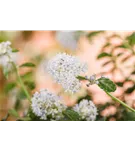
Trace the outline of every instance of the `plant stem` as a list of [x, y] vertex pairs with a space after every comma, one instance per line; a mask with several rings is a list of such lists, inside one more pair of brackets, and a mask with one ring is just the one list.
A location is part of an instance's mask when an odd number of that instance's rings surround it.
[[118, 102], [122, 105], [127, 108], [133, 112], [135, 112], [135, 110], [129, 106], [119, 99], [115, 97], [111, 94], [109, 92], [105, 91], [106, 94], [111, 97], [111, 98], [117, 102]]
[[[114, 100], [117, 102], [119, 102], [119, 103], [133, 112], [135, 112], [135, 110], [129, 106], [119, 99], [115, 97], [110, 93], [104, 90], [104, 92]], [[89, 79], [87, 79], [87, 78], [82, 76], [78, 76], [77, 79], [81, 80], [85, 80], [89, 81]]]
[[17, 77], [21, 87], [23, 90], [26, 96], [29, 101], [30, 103], [31, 101], [31, 99], [29, 93], [28, 93], [26, 88], [22, 80], [18, 71], [18, 69], [14, 62], [11, 62], [15, 70], [16, 74]]
[[30, 103], [31, 103], [31, 99], [29, 93], [28, 93], [22, 80], [18, 71], [18, 69], [14, 62], [11, 62], [11, 63], [15, 70], [16, 75], [20, 84], [20, 85], [24, 92], [26, 96]]
[[[20, 85], [24, 92], [26, 96], [30, 103], [31, 103], [31, 98], [28, 92], [27, 91], [27, 90], [20, 76], [18, 69], [16, 65], [13, 61], [11, 61], [12, 66], [14, 67], [16, 75], [20, 84]], [[7, 56], [8, 56], [10, 60], [13, 60], [11, 58], [9, 54], [7, 52]]]

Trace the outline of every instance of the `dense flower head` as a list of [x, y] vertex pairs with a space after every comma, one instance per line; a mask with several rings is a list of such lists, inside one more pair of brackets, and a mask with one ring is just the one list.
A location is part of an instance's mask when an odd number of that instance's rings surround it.
[[65, 53], [59, 53], [53, 58], [49, 61], [47, 68], [48, 71], [53, 77], [56, 82], [62, 85], [65, 90], [66, 91], [74, 93], [78, 91], [79, 90], [81, 85], [79, 80], [76, 77], [80, 75], [82, 73], [87, 71], [87, 65], [85, 63], [81, 63], [79, 59], [77, 57], [69, 55]]
[[63, 104], [60, 98], [56, 95], [52, 93], [45, 89], [41, 90], [39, 91], [41, 92], [37, 92], [33, 95], [32, 100], [32, 109], [35, 114], [36, 115], [40, 117], [41, 119], [46, 120], [49, 118], [51, 120], [62, 120], [63, 116], [64, 117], [62, 113], [67, 107]]
[[12, 60], [14, 63], [16, 60], [16, 54], [12, 52], [12, 48], [10, 47], [11, 43], [12, 42], [7, 41], [5, 42], [0, 43], [0, 64], [2, 67], [6, 67], [7, 70], [10, 70], [11, 68], [11, 64]]
[[96, 119], [97, 112], [97, 108], [96, 107], [92, 101], [89, 101], [85, 99], [83, 99], [80, 103], [75, 105], [73, 108], [73, 110], [77, 112], [82, 120], [93, 121]]

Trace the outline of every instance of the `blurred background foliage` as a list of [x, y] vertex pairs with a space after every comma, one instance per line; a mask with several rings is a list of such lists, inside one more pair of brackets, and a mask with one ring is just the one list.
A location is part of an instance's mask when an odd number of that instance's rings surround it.
[[[91, 100], [95, 103], [98, 108], [98, 114], [97, 120], [104, 120], [108, 121], [119, 120], [124, 121], [135, 120], [135, 114], [129, 111], [124, 108], [119, 104], [111, 100], [108, 96], [104, 95], [104, 92], [96, 87], [97, 86], [86, 87], [84, 82], [83, 87], [79, 93], [72, 95], [63, 92], [61, 86], [56, 84], [47, 73], [45, 69], [48, 60], [54, 55], [59, 52], [64, 52], [78, 56], [81, 60], [87, 62], [89, 67], [88, 75], [97, 74], [97, 78], [102, 75], [110, 78], [114, 81], [117, 86], [117, 91], [113, 94], [129, 105], [135, 109], [135, 31], [0, 31], [0, 42], [7, 41], [7, 40], [12, 42], [12, 47], [19, 50], [19, 52], [17, 55], [17, 62], [20, 67], [20, 71], [21, 77], [26, 85], [27, 89], [32, 95], [35, 91], [43, 88], [47, 88], [51, 91], [61, 95], [65, 101], [67, 105], [71, 106], [85, 98]], [[0, 120], [16, 120], [17, 116], [24, 116], [28, 110], [28, 103], [25, 94], [17, 84], [14, 73], [10, 74], [7, 81], [3, 74], [2, 68], [0, 68]], [[31, 62], [34, 64], [27, 64], [20, 66], [25, 62]], [[9, 111], [11, 115], [6, 115]]]

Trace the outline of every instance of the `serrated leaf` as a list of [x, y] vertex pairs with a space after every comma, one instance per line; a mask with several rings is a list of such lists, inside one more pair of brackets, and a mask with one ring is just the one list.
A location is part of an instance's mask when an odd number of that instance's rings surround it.
[[99, 82], [98, 86], [105, 91], [110, 92], [114, 92], [116, 90], [116, 86], [110, 79], [103, 77], [102, 77], [98, 79]]
[[35, 64], [31, 63], [32, 62], [28, 62], [23, 64], [19, 67], [35, 67]]
[[4, 89], [6, 93], [7, 93], [13, 89], [14, 87], [15, 89], [16, 83], [12, 82], [10, 83], [9, 83], [6, 85], [5, 85]]
[[64, 111], [63, 114], [71, 121], [79, 121], [79, 114], [76, 112], [70, 109], [68, 109]]
[[15, 109], [10, 109], [9, 112], [9, 114], [17, 118], [19, 118], [19, 115]]
[[112, 55], [108, 53], [104, 52], [100, 54], [97, 56], [97, 60], [98, 59], [105, 57], [111, 57]]
[[12, 49], [13, 54], [14, 53], [18, 52], [20, 51], [16, 49]]
[[124, 82], [116, 82], [116, 85], [120, 87], [123, 87]]
[[133, 85], [133, 86], [126, 89], [125, 93], [130, 94], [135, 90], [135, 85]]

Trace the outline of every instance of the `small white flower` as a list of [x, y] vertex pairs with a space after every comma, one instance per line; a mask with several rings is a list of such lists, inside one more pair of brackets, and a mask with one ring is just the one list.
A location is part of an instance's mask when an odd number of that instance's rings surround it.
[[16, 54], [12, 52], [12, 48], [10, 47], [11, 43], [12, 42], [6, 41], [8, 42], [4, 42], [0, 43], [0, 64], [1, 66], [6, 68], [7, 70], [11, 70], [12, 67], [11, 62], [15, 62], [17, 58], [16, 56], [18, 56]]
[[96, 119], [97, 112], [97, 108], [96, 107], [92, 101], [89, 101], [85, 99], [83, 99], [80, 103], [75, 105], [73, 108], [73, 110], [77, 112], [81, 118], [82, 120], [93, 121]]
[[10, 46], [11, 44], [11, 42], [7, 41], [8, 42], [4, 42], [0, 43], [0, 55], [2, 55], [6, 53], [7, 52], [11, 51], [12, 50]]
[[43, 89], [45, 90], [40, 90], [40, 92], [37, 92], [33, 95], [32, 100], [32, 109], [35, 114], [41, 118], [41, 119], [46, 120], [49, 118], [51, 120], [60, 120], [64, 117], [62, 113], [67, 107], [63, 104], [59, 97], [54, 94], [49, 92], [50, 91]]
[[80, 75], [82, 72], [86, 72], [87, 70], [87, 65], [85, 63], [81, 63], [79, 59], [77, 57], [69, 55], [65, 53], [60, 53], [58, 54], [48, 62], [47, 70], [53, 77], [56, 82], [62, 85], [65, 90], [65, 91], [72, 92], [72, 93], [77, 92], [80, 88], [80, 82], [76, 77]]

